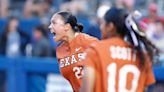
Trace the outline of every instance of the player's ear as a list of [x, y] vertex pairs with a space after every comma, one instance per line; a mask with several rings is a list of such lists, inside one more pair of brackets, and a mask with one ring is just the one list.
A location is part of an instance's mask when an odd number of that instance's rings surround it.
[[110, 23], [106, 24], [107, 31], [112, 31], [113, 27], [114, 29], [114, 25], [111, 21]]
[[66, 25], [65, 23], [64, 29], [65, 27], [65, 31], [69, 31], [71, 28], [71, 26], [68, 22]]

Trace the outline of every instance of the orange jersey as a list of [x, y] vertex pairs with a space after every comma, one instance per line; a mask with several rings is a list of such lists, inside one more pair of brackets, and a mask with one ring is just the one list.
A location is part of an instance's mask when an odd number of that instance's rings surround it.
[[72, 87], [74, 91], [75, 92], [79, 92], [80, 87], [81, 83], [81, 78], [82, 76], [81, 72], [83, 68], [84, 67], [79, 66], [79, 64], [82, 58], [84, 58], [83, 53], [85, 50], [89, 45], [91, 43], [98, 41], [97, 39], [90, 36], [86, 34], [81, 33], [77, 33], [77, 35], [75, 35], [75, 37], [72, 41], [68, 43], [64, 43], [62, 44], [58, 47], [56, 52], [59, 65], [61, 74], [65, 77], [64, 78], [68, 80]]
[[144, 68], [142, 69], [139, 68], [139, 60], [140, 60], [136, 52], [132, 47], [132, 46], [127, 43], [120, 38], [118, 37], [113, 37], [113, 38], [101, 41], [101, 42], [96, 43], [92, 44], [87, 50], [86, 49], [87, 55], [85, 59], [86, 65], [95, 69], [95, 79], [94, 92], [143, 92], [146, 86], [147, 86], [155, 82], [154, 76], [152, 71], [150, 62], [149, 61], [147, 57], [145, 61], [146, 62]]

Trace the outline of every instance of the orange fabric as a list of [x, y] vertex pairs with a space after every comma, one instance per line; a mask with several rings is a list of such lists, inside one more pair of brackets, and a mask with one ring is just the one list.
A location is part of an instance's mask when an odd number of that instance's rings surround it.
[[[113, 37], [113, 38], [106, 40], [101, 41], [97, 43], [92, 44], [86, 51], [87, 54], [85, 59], [85, 64], [86, 66], [94, 68], [95, 70], [96, 75], [95, 78], [94, 92], [126, 92], [122, 89], [131, 90], [133, 86], [135, 90], [128, 92], [143, 92], [145, 87], [155, 82], [154, 76], [152, 71], [150, 62], [146, 58], [146, 63], [143, 69], [140, 69], [139, 66], [139, 58], [135, 52], [130, 45], [123, 41], [121, 38]], [[110, 88], [113, 87], [115, 91], [108, 91], [113, 89]], [[136, 86], [135, 85], [135, 83], [137, 83]], [[135, 82], [134, 83], [134, 84], [131, 83]]]
[[90, 36], [82, 33], [78, 33], [76, 36], [71, 42], [62, 44], [58, 47], [56, 52], [59, 65], [61, 74], [65, 77], [64, 78], [68, 80], [72, 87], [74, 91], [75, 92], [79, 92], [80, 87], [81, 83], [81, 79], [82, 75], [81, 73], [83, 68], [82, 66], [78, 65], [81, 61], [81, 60], [84, 56], [83, 57], [84, 53], [83, 55], [84, 50], [90, 45], [88, 44], [98, 41], [97, 39]]

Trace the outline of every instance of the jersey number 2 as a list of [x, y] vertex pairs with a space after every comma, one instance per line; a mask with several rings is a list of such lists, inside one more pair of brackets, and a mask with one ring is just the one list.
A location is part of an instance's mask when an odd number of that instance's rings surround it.
[[84, 68], [80, 67], [74, 67], [73, 69], [73, 73], [74, 72], [77, 79], [80, 79], [82, 76], [82, 69]]
[[[110, 63], [112, 64], [108, 65], [107, 70], [109, 74], [108, 77], [108, 92], [116, 92], [116, 87], [115, 89], [116, 85], [116, 76], [120, 76], [117, 78], [119, 78], [118, 83], [118, 92], [135, 92], [137, 88], [138, 84], [139, 76], [140, 76], [140, 72], [138, 68], [136, 66], [132, 65], [125, 65], [121, 67], [118, 71], [118, 73], [116, 73], [117, 66], [116, 63]], [[127, 81], [127, 77], [128, 73], [129, 73], [133, 74], [133, 78], [131, 82], [132, 82], [131, 84], [131, 88], [129, 89], [126, 88]]]

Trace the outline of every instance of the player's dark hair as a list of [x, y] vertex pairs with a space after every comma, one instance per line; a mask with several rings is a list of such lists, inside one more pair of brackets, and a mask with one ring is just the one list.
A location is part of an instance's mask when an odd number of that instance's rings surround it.
[[[134, 47], [138, 53], [138, 54], [140, 58], [140, 65], [142, 68], [145, 64], [145, 62], [146, 56], [145, 58], [145, 53], [146, 51], [148, 55], [152, 61], [158, 59], [154, 57], [158, 55], [158, 50], [146, 37], [143, 33], [144, 32], [141, 32], [139, 27], [132, 16], [133, 15], [128, 14], [124, 9], [120, 9], [113, 7], [112, 8], [108, 10], [104, 17], [104, 21], [105, 19], [106, 23], [110, 23], [111, 22], [115, 25], [117, 32], [118, 33], [123, 37], [128, 39], [127, 41], [134, 46]], [[134, 23], [136, 25], [137, 29], [133, 27]]]
[[83, 28], [83, 25], [81, 23], [77, 23], [77, 20], [75, 16], [70, 12], [58, 12], [57, 14], [61, 15], [65, 23], [69, 23], [74, 31], [77, 32], [82, 32]]

